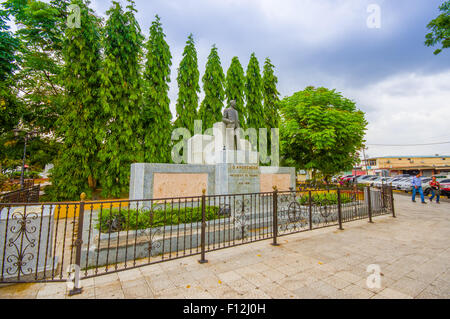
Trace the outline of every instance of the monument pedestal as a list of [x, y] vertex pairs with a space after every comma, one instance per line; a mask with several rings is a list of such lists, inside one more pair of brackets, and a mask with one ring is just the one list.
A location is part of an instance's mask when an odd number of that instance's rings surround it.
[[219, 163], [221, 164], [216, 164], [215, 185], [216, 194], [233, 194], [256, 193], [260, 192], [260, 173], [258, 165], [241, 164], [233, 163]]

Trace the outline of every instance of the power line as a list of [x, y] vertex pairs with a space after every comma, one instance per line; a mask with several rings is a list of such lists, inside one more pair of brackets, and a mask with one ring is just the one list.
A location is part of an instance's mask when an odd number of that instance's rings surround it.
[[400, 147], [417, 146], [422, 146], [435, 145], [450, 144], [450, 141], [445, 142], [430, 143], [418, 144], [365, 144], [368, 146], [393, 146]]

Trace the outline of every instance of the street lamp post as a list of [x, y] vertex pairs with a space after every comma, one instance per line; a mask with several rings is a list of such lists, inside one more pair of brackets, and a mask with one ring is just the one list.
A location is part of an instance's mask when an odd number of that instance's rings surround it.
[[38, 132], [36, 131], [27, 131], [20, 129], [15, 129], [13, 130], [16, 136], [17, 136], [19, 132], [25, 132], [24, 143], [24, 148], [23, 157], [21, 174], [20, 183], [20, 188], [23, 189], [24, 187], [24, 175], [26, 156], [26, 151], [27, 143], [31, 136], [32, 136]]
[[366, 174], [368, 175], [368, 168], [367, 161], [365, 153], [366, 148], [367, 149], [364, 145], [362, 149], [363, 151], [364, 162], [366, 170]]

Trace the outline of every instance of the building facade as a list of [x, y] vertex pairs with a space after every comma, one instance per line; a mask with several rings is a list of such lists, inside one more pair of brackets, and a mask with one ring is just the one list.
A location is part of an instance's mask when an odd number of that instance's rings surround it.
[[396, 156], [374, 157], [363, 160], [361, 170], [366, 172], [368, 174], [372, 175], [393, 176], [403, 174], [407, 174], [414, 175], [420, 172], [424, 176], [430, 176], [438, 174], [450, 175], [450, 155], [435, 155], [431, 156]]

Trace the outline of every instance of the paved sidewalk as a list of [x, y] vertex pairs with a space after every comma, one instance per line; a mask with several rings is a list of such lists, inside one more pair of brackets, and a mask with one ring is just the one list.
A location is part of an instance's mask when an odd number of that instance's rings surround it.
[[[85, 291], [80, 296], [68, 297], [65, 283], [36, 284], [22, 284], [0, 288], [0, 298], [190, 298], [375, 298], [450, 298], [450, 203], [428, 204], [412, 203], [408, 197], [395, 195], [397, 219], [389, 216], [376, 217], [372, 225], [366, 220], [345, 223], [343, 232], [332, 227], [281, 237], [279, 241], [281, 246], [272, 247], [269, 240], [226, 249], [206, 254], [209, 263], [201, 265], [197, 261], [199, 256], [189, 257], [81, 281]], [[381, 288], [369, 289], [365, 283], [369, 274], [366, 270], [372, 263], [381, 267]]]

